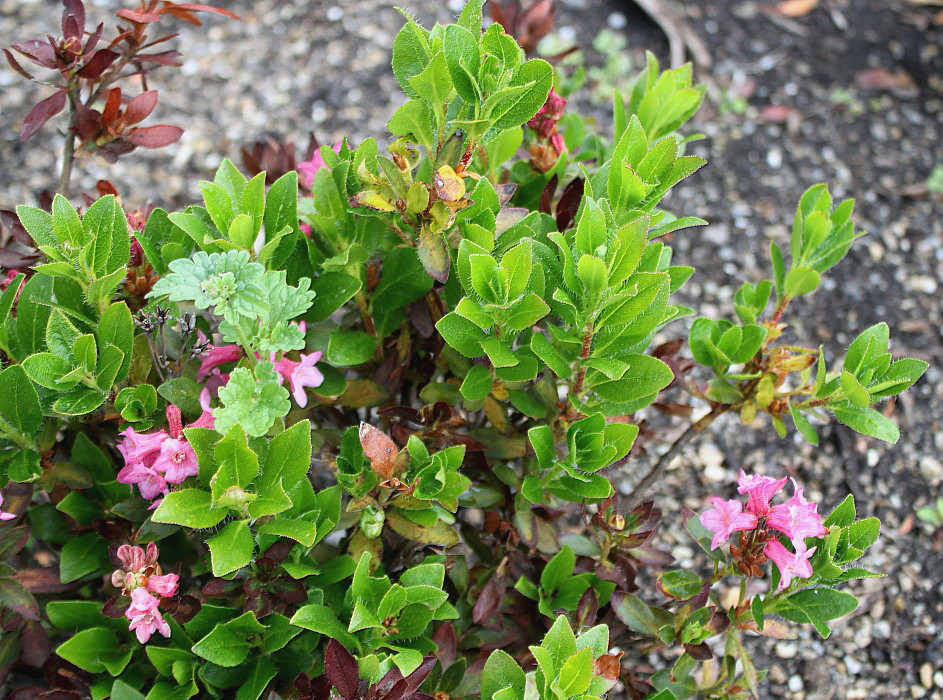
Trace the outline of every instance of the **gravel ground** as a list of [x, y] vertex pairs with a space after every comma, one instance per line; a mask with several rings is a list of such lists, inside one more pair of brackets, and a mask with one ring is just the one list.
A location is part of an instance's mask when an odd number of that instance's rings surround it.
[[[789, 312], [794, 341], [824, 348], [834, 358], [859, 331], [882, 319], [891, 324], [894, 354], [924, 358], [934, 366], [894, 409], [903, 434], [897, 447], [863, 440], [840, 427], [822, 428], [822, 448], [781, 444], [766, 424], [747, 429], [724, 419], [675, 461], [660, 497], [667, 523], [682, 504], [697, 509], [705, 492], [731, 494], [737, 468], [795, 475], [808, 485], [807, 495], [830, 508], [852, 491], [862, 516], [878, 515], [884, 522], [884, 535], [863, 564], [889, 576], [857, 584], [865, 602], [857, 613], [836, 623], [834, 636], [824, 643], [805, 630], [796, 641], [755, 640], [753, 647], [771, 668], [762, 695], [797, 699], [943, 698], [943, 534], [914, 519], [913, 512], [943, 493], [941, 307], [936, 298], [943, 281], [943, 197], [922, 187], [935, 165], [943, 165], [943, 27], [932, 22], [938, 9], [897, 0], [826, 0], [808, 16], [793, 20], [774, 19], [754, 0], [674, 0], [711, 51], [712, 99], [693, 125], [709, 137], [693, 148], [712, 163], [667, 200], [676, 211], [709, 219], [711, 226], [678, 234], [675, 260], [700, 266], [683, 293], [704, 315], [726, 315], [738, 283], [767, 276], [765, 254], [769, 239], [786, 240], [796, 201], [807, 185], [826, 180], [837, 197], [856, 196], [859, 227], [869, 233], [813, 297]], [[152, 121], [182, 124], [188, 130], [179, 143], [158, 153], [137, 152], [113, 166], [85, 162], [78, 184], [89, 191], [102, 176], [140, 197], [174, 207], [198, 199], [197, 179], [208, 177], [223, 157], [238, 158], [238, 146], [270, 132], [305, 141], [311, 129], [325, 142], [381, 135], [400, 93], [388, 68], [389, 47], [402, 20], [389, 3], [378, 0], [349, 1], [230, 0], [216, 3], [242, 15], [242, 24], [211, 18], [203, 30], [183, 25], [177, 45], [186, 58], [182, 71], [155, 75], [163, 99]], [[14, 129], [38, 89], [0, 68], [0, 207], [32, 201], [36, 192], [56, 184], [55, 135], [51, 128], [23, 146]], [[646, 48], [666, 60], [668, 44], [656, 26], [628, 0], [560, 0], [557, 34], [586, 48], [606, 28], [627, 37], [630, 62], [640, 68]], [[0, 0], [0, 45], [44, 35], [58, 14], [53, 0]], [[461, 1], [403, 0], [402, 4], [427, 25], [455, 14]], [[694, 555], [686, 536], [669, 528], [661, 537], [682, 563]], [[113, 0], [87, 0], [91, 17], [120, 6]], [[607, 57], [588, 49], [588, 63], [600, 66]], [[611, 128], [600, 110], [600, 129]], [[703, 483], [689, 479], [692, 465]]]

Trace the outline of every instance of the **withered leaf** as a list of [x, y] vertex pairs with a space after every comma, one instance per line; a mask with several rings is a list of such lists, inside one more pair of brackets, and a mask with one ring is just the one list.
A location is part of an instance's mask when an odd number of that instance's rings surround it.
[[619, 679], [621, 671], [621, 658], [624, 653], [620, 651], [616, 653], [607, 653], [594, 660], [594, 675], [601, 676], [608, 680], [615, 681]]
[[366, 423], [362, 422], [359, 429], [359, 438], [365, 455], [370, 462], [372, 470], [384, 481], [389, 480], [394, 472], [394, 467], [399, 450], [393, 440], [380, 430]]

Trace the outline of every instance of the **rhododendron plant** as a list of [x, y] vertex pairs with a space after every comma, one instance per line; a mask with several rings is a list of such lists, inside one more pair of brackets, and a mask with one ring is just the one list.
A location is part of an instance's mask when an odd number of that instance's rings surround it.
[[[859, 604], [846, 582], [881, 575], [858, 565], [881, 532], [876, 517], [858, 519], [854, 501], [809, 503], [802, 489], [816, 478], [787, 442], [765, 470], [715, 487], [701, 512], [663, 510], [647, 497], [688, 440], [735, 420], [816, 442], [833, 419], [870, 438], [898, 441], [892, 408], [875, 406], [911, 387], [928, 365], [892, 355], [885, 323], [860, 331], [837, 368], [789, 327], [790, 311], [812, 294], [856, 240], [852, 200], [836, 203], [823, 184], [802, 193], [786, 253], [772, 242], [769, 278], [743, 282], [726, 319], [698, 317], [675, 294], [696, 271], [673, 255], [668, 234], [688, 236], [705, 221], [670, 209], [664, 196], [705, 164], [687, 149], [686, 125], [704, 97], [688, 66], [663, 71], [654, 57], [614, 106], [611, 137], [577, 115], [570, 98], [580, 79], [526, 54], [554, 21], [550, 1], [492, 9], [498, 21], [483, 28], [483, 0], [471, 0], [455, 23], [426, 29], [407, 16], [392, 46], [392, 72], [406, 96], [388, 122], [389, 146], [372, 139], [321, 148], [301, 162], [276, 140], [244, 150], [251, 178], [226, 159], [200, 189], [203, 200], [176, 211], [142, 205], [129, 216], [113, 187], [102, 185], [77, 208], [68, 198], [68, 167], [59, 196], [17, 208], [17, 241], [30, 244], [0, 293], [0, 485], [18, 517], [0, 511], [0, 694], [63, 698], [394, 700], [570, 700], [764, 697], [764, 670], [751, 659], [751, 636], [788, 636], [792, 625], [812, 625], [821, 636]], [[66, 0], [62, 41], [14, 47], [64, 81], [23, 122], [26, 137], [68, 103], [74, 111], [64, 150], [122, 155], [130, 145], [158, 145], [168, 133], [137, 126], [157, 97], [147, 89], [127, 102], [108, 66], [171, 62], [140, 41], [167, 16], [194, 21], [207, 5], [151, 0], [118, 13], [123, 31], [105, 48], [79, 0]], [[661, 547], [660, 519], [682, 523], [701, 550], [681, 567]], [[796, 469], [790, 497], [775, 472], [789, 461]], [[672, 421], [689, 423], [672, 441]]]

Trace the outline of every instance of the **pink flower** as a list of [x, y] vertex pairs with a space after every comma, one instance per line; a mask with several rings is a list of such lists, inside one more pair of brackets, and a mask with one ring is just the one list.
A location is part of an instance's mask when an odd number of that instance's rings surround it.
[[156, 543], [150, 542], [147, 546], [146, 550], [138, 546], [128, 545], [121, 545], [117, 551], [117, 557], [122, 563], [125, 569], [132, 572], [142, 572], [148, 567], [156, 566], [159, 553]]
[[118, 473], [116, 479], [118, 483], [137, 484], [142, 497], [149, 499], [153, 499], [159, 494], [168, 492], [166, 480], [162, 474], [140, 462], [135, 462], [126, 465]]
[[764, 516], [769, 512], [771, 498], [781, 490], [787, 481], [786, 476], [778, 480], [759, 475], [747, 475], [741, 468], [738, 483], [738, 493], [743, 494], [748, 493], [747, 511], [758, 516]]
[[[0, 509], [0, 521], [6, 521], [14, 519], [18, 516], [12, 513], [4, 512]], [[3, 500], [2, 492], [0, 495], [0, 506], [2, 506]]]
[[[326, 165], [319, 149], [316, 149], [310, 161], [305, 161], [298, 164], [297, 169], [302, 178], [302, 184], [307, 188], [311, 188], [316, 173]], [[343, 141], [339, 141], [331, 149], [336, 153], [340, 153]]]
[[227, 345], [223, 346], [211, 346], [211, 347], [202, 361], [200, 369], [196, 377], [201, 380], [211, 372], [215, 368], [221, 365], [236, 362], [243, 357], [243, 349], [238, 345]]
[[132, 602], [125, 615], [131, 622], [128, 629], [135, 631], [139, 643], [146, 643], [154, 632], [158, 632], [165, 637], [170, 638], [170, 627], [158, 611], [160, 600], [149, 593], [143, 588], [136, 588], [131, 593]]
[[177, 591], [179, 577], [175, 574], [168, 574], [164, 575], [154, 575], [147, 578], [146, 589], [150, 592], [158, 596], [167, 597], [171, 597], [175, 595]]
[[169, 438], [163, 441], [160, 454], [153, 464], [153, 469], [163, 474], [166, 481], [172, 484], [180, 484], [187, 478], [198, 474], [197, 458], [194, 449], [187, 441], [182, 439]]
[[794, 494], [790, 501], [771, 507], [766, 519], [769, 526], [786, 534], [795, 545], [803, 544], [806, 537], [822, 537], [829, 531], [824, 527], [821, 517], [817, 512], [817, 505], [808, 502], [803, 495], [803, 490], [793, 479]]
[[743, 504], [736, 499], [726, 500], [714, 496], [710, 500], [714, 508], [701, 513], [700, 520], [704, 527], [715, 533], [711, 543], [712, 551], [728, 540], [733, 532], [751, 530], [757, 526], [757, 516], [751, 513], [742, 513]]
[[809, 578], [814, 574], [809, 560], [817, 548], [806, 549], [805, 545], [801, 543], [795, 546], [795, 553], [790, 552], [777, 540], [771, 540], [764, 546], [764, 552], [778, 567], [780, 574], [780, 581], [776, 591], [781, 591], [787, 588], [794, 578], [805, 579]]
[[120, 434], [126, 438], [118, 444], [117, 448], [124, 458], [126, 463], [144, 463], [150, 465], [160, 452], [163, 441], [169, 436], [163, 429], [150, 434], [138, 433], [130, 427]]
[[556, 133], [550, 137], [550, 142], [555, 151], [558, 155], [562, 154], [566, 149], [565, 143], [562, 134]]
[[204, 388], [209, 391], [211, 396], [214, 397], [218, 396], [218, 390], [229, 382], [230, 374], [221, 372], [218, 368], [213, 368], [204, 378]]
[[298, 406], [304, 408], [307, 403], [307, 397], [304, 391], [304, 387], [319, 387], [324, 381], [323, 374], [314, 366], [322, 357], [322, 352], [318, 351], [306, 355], [302, 353], [300, 362], [284, 359], [274, 362], [275, 369], [279, 376], [279, 383], [289, 382], [292, 394]]

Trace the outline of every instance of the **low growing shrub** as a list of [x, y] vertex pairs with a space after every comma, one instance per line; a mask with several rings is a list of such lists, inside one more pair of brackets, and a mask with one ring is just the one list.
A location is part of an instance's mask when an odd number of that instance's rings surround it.
[[[927, 367], [916, 359], [891, 359], [884, 323], [862, 331], [835, 369], [820, 349], [799, 346], [784, 321], [792, 303], [814, 292], [856, 239], [851, 200], [835, 204], [824, 184], [809, 188], [799, 200], [788, 252], [771, 243], [770, 278], [741, 285], [729, 320], [694, 318], [687, 343], [652, 339], [693, 311], [672, 301], [695, 269], [673, 263], [670, 235], [707, 222], [670, 213], [661, 203], [672, 187], [704, 166], [679, 133], [703, 100], [689, 67], [662, 71], [654, 57], [625, 94], [615, 93], [615, 137], [609, 142], [567, 107], [567, 83], [543, 60], [530, 59], [497, 22], [481, 31], [483, 0], [472, 0], [455, 23], [426, 30], [408, 17], [393, 46], [392, 69], [408, 99], [389, 120], [391, 144], [339, 142], [299, 164], [283, 146], [258, 144], [251, 159], [288, 164], [284, 175], [246, 177], [228, 160], [202, 189], [203, 204], [130, 216], [113, 194], [88, 199], [83, 214], [60, 194], [46, 208], [18, 207], [18, 242], [35, 245], [33, 268], [11, 275], [0, 297], [0, 481], [4, 486], [0, 530], [0, 674], [13, 698], [232, 698], [455, 699], [730, 698], [756, 696], [765, 672], [750, 661], [749, 636], [788, 636], [794, 624], [809, 624], [827, 638], [830, 622], [858, 606], [845, 582], [878, 574], [854, 566], [880, 534], [876, 518], [857, 519], [854, 500], [816, 505], [778, 475], [741, 474], [737, 484], [719, 484], [701, 512], [664, 513], [643, 496], [682, 446], [716, 420], [768, 421], [782, 438], [793, 430], [817, 444], [816, 425], [832, 418], [863, 434], [894, 443], [898, 427], [873, 405], [910, 387]], [[63, 43], [19, 50], [65, 77], [56, 104], [85, 89], [105, 131], [140, 108], [99, 81], [108, 66], [125, 62], [117, 40], [104, 58], [63, 59], [89, 32], [75, 18], [82, 3], [67, 0]], [[662, 515], [685, 527], [703, 552], [691, 568], [678, 568], [657, 543]], [[72, 121], [81, 149], [114, 156], [141, 142], [134, 129], [94, 138]], [[642, 420], [656, 409], [690, 422], [673, 443]], [[153, 3], [120, 16], [137, 32], [160, 19]], [[188, 19], [206, 6], [164, 3], [166, 11]], [[615, 476], [637, 484], [626, 498], [612, 487]], [[23, 129], [38, 129], [35, 109]]]

